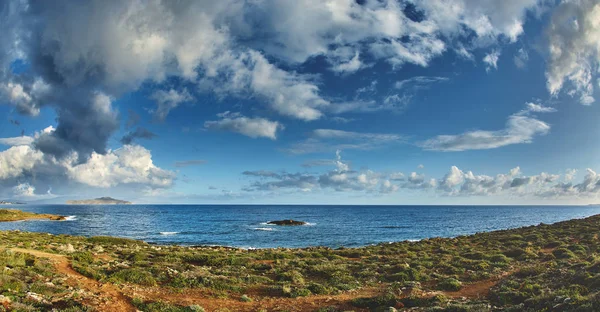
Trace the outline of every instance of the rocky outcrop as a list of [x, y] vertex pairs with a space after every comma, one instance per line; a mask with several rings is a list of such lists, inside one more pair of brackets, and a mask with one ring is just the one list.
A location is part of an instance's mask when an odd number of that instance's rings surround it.
[[307, 223], [302, 221], [292, 220], [291, 219], [287, 220], [271, 221], [267, 222], [267, 224], [277, 225], [284, 226], [293, 226], [306, 225]]
[[48, 214], [40, 214], [28, 212], [12, 209], [0, 209], [0, 222], [19, 221], [28, 220], [43, 219], [47, 219], [57, 221], [63, 221], [67, 219], [65, 216], [56, 215]]

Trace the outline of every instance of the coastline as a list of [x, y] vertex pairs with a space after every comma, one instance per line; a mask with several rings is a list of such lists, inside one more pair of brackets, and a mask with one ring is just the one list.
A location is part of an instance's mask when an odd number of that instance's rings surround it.
[[21, 221], [34, 220], [47, 219], [53, 221], [64, 221], [68, 219], [68, 217], [59, 215], [47, 214], [40, 214], [29, 212], [24, 211], [16, 209], [12, 209], [0, 208], [0, 222], [8, 222]]
[[[417, 312], [436, 307], [453, 311], [491, 311], [491, 306], [522, 311], [535, 311], [557, 307], [565, 311], [582, 307], [600, 308], [596, 299], [600, 292], [600, 260], [597, 253], [600, 249], [600, 214], [585, 218], [448, 238], [432, 238], [414, 242], [383, 243], [371, 246], [335, 249], [323, 247], [254, 249], [249, 250], [225, 247], [186, 247], [174, 245], [156, 245], [134, 240], [104, 236], [87, 237], [1, 230], [0, 262], [7, 257], [24, 257], [21, 273], [36, 269], [25, 265], [30, 260], [44, 264], [44, 258], [53, 258], [59, 275], [74, 276], [89, 281], [71, 291], [85, 290], [92, 293], [68, 302], [73, 306], [91, 306], [101, 311], [110, 311], [101, 304], [104, 296], [118, 296], [120, 305], [145, 311], [161, 311], [158, 307], [175, 311], [198, 311], [195, 304], [210, 312], [222, 308], [238, 311], [276, 310], [283, 307], [290, 311], [315, 311], [321, 308], [330, 309], [318, 311], [367, 311], [393, 307], [397, 309], [412, 308]], [[42, 298], [39, 304], [49, 309], [59, 299], [56, 291], [38, 295]], [[13, 294], [10, 301], [28, 305], [27, 292]], [[584, 273], [585, 278], [570, 278], [573, 268]], [[577, 299], [554, 302], [564, 294]]]

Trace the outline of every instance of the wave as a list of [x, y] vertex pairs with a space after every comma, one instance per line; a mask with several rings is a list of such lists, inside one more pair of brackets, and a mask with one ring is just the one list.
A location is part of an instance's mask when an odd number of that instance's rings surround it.
[[314, 226], [317, 224], [315, 223], [306, 222], [305, 226]]
[[72, 215], [74, 216], [69, 216], [65, 217], [65, 221], [73, 221], [77, 220], [76, 216]]
[[404, 226], [382, 226], [379, 228], [390, 229], [399, 229], [408, 228], [410, 227]]
[[159, 232], [160, 235], [174, 235], [179, 234], [179, 232]]
[[267, 231], [275, 231], [275, 229], [273, 228], [257, 227], [259, 228], [253, 228], [254, 230]]

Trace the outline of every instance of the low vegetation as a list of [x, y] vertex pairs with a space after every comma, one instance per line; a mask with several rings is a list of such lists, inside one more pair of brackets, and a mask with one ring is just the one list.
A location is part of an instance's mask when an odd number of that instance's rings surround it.
[[36, 219], [45, 219], [61, 221], [59, 220], [65, 220], [65, 217], [56, 215], [46, 214], [39, 214], [13, 209], [0, 209], [0, 222], [17, 221], [29, 220]]
[[286, 248], [249, 250], [221, 247], [159, 246], [122, 238], [98, 237], [91, 238], [10, 231], [0, 233], [0, 293], [0, 310], [44, 311], [53, 308], [59, 311], [84, 311], [95, 308], [93, 296], [75, 288], [70, 289], [47, 261], [10, 250], [19, 248], [65, 255], [77, 272], [100, 283], [115, 284], [135, 308], [144, 311], [211, 311], [227, 306], [229, 310], [302, 311], [394, 311], [391, 309], [418, 311], [600, 311], [600, 215], [585, 219], [451, 238], [435, 238], [414, 242], [389, 243], [363, 247], [334, 249], [322, 247], [291, 249]]

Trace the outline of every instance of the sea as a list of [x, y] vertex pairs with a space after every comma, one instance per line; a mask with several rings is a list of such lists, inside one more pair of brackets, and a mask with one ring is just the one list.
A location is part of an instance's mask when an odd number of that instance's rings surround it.
[[[89, 236], [105, 235], [143, 240], [150, 243], [161, 244], [227, 246], [243, 248], [258, 248], [326, 246], [334, 248], [343, 247], [355, 247], [401, 241], [413, 241], [436, 237], [450, 237], [541, 224], [548, 224], [571, 219], [588, 217], [600, 213], [600, 206], [358, 206], [308, 205], [14, 205], [1, 208], [15, 208], [30, 212], [55, 214], [68, 216], [68, 221], [56, 221], [42, 220], [11, 222], [0, 222], [0, 230], [15, 230]], [[291, 219], [308, 222], [302, 226], [284, 226], [268, 225], [267, 221]]]

